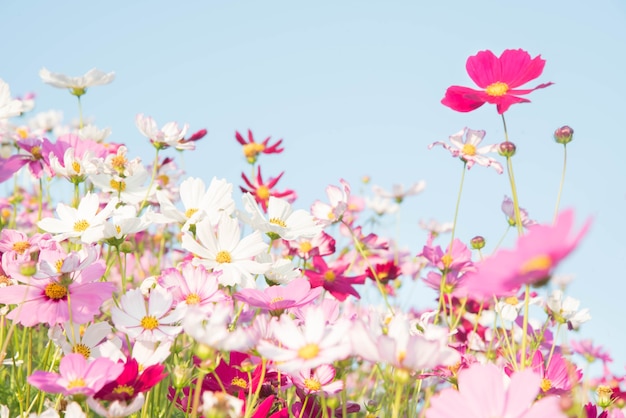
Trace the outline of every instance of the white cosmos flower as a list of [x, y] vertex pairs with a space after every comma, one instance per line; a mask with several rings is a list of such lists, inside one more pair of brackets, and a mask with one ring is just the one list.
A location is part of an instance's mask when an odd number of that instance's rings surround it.
[[286, 200], [272, 196], [269, 197], [269, 201], [267, 213], [269, 219], [266, 219], [263, 212], [259, 207], [251, 193], [246, 193], [242, 197], [246, 211], [250, 214], [250, 217], [242, 213], [239, 214], [240, 218], [245, 222], [249, 224], [255, 229], [265, 233], [273, 239], [279, 237], [289, 241], [301, 238], [312, 238], [322, 231], [322, 225], [317, 225], [314, 217], [308, 212], [304, 210], [293, 210], [290, 203]]
[[104, 173], [100, 174], [93, 174], [89, 177], [93, 184], [98, 187], [104, 192], [111, 193], [112, 196], [118, 197], [121, 202], [134, 205], [138, 204], [151, 197], [157, 188], [155, 184], [148, 185], [150, 177], [150, 173], [145, 168], [138, 159], [129, 161], [127, 168], [129, 175], [125, 176], [117, 175], [112, 175]]
[[556, 288], [547, 299], [546, 304], [548, 311], [555, 320], [560, 323], [567, 323], [569, 329], [578, 329], [582, 323], [586, 322], [591, 319], [591, 315], [589, 313], [589, 309], [585, 309], [579, 310], [580, 301], [569, 296], [564, 298], [563, 292]]
[[121, 340], [117, 336], [110, 340], [106, 339], [112, 331], [112, 327], [106, 322], [98, 322], [88, 326], [81, 334], [80, 325], [67, 322], [63, 326], [64, 332], [59, 325], [52, 328], [49, 333], [51, 339], [63, 350], [64, 354], [76, 353], [80, 353], [87, 359], [97, 358], [103, 356], [100, 350], [102, 345], [113, 344], [113, 347], [121, 348], [122, 344]]
[[134, 206], [124, 205], [117, 208], [113, 211], [110, 218], [104, 225], [103, 238], [108, 239], [113, 238], [119, 240], [123, 239], [126, 235], [133, 234], [137, 232], [145, 230], [149, 225], [144, 216], [140, 217], [137, 216], [137, 210]]
[[82, 76], [75, 77], [71, 77], [63, 74], [50, 72], [47, 68], [42, 68], [39, 73], [40, 77], [46, 83], [58, 88], [65, 88], [70, 90], [70, 93], [79, 97], [85, 93], [87, 88], [92, 86], [109, 84], [114, 80], [115, 74], [114, 72], [106, 73], [95, 68], [90, 70]]
[[186, 313], [183, 322], [183, 328], [186, 334], [192, 337], [197, 342], [222, 351], [238, 351], [245, 352], [254, 346], [256, 341], [253, 339], [254, 333], [251, 333], [240, 327], [233, 329], [229, 329], [235, 315], [232, 303], [228, 302], [218, 302], [212, 306], [212, 312], [208, 313], [204, 310], [197, 307], [190, 307]]
[[269, 265], [255, 261], [254, 258], [260, 253], [267, 250], [268, 244], [263, 241], [261, 232], [255, 231], [242, 239], [238, 221], [223, 214], [215, 230], [208, 217], [196, 225], [196, 233], [197, 241], [188, 233], [183, 234], [182, 241], [182, 247], [197, 256], [193, 259], [193, 265], [203, 265], [208, 269], [222, 272], [218, 279], [220, 284], [228, 286], [240, 285], [244, 287], [256, 287], [255, 279], [253, 275], [265, 273]]
[[12, 98], [11, 95], [9, 85], [0, 78], [0, 119], [7, 119], [11, 117], [19, 115], [23, 111], [24, 107], [22, 101]]
[[62, 165], [54, 153], [49, 153], [50, 165], [53, 172], [57, 175], [64, 177], [74, 183], [79, 183], [83, 182], [88, 174], [95, 172], [96, 167], [92, 161], [93, 156], [91, 152], [87, 151], [81, 156], [77, 156], [74, 148], [70, 147], [64, 152], [63, 163]]
[[230, 216], [234, 211], [235, 205], [232, 195], [233, 186], [224, 179], [213, 178], [207, 190], [202, 179], [191, 177], [182, 182], [180, 186], [180, 196], [183, 206], [183, 211], [176, 208], [164, 191], [157, 191], [157, 198], [159, 202], [161, 213], [152, 214], [150, 220], [157, 223], [168, 223], [175, 222], [183, 224], [182, 230], [187, 231], [191, 225], [196, 224], [207, 217], [213, 226], [218, 224], [222, 213]]
[[54, 239], [60, 241], [70, 238], [79, 240], [85, 243], [93, 243], [98, 241], [103, 238], [104, 226], [105, 220], [110, 216], [118, 202], [115, 198], [111, 199], [106, 206], [102, 210], [98, 211], [100, 204], [98, 195], [92, 193], [88, 193], [81, 200], [77, 209], [59, 202], [56, 211], [59, 219], [49, 217], [41, 220], [37, 223], [38, 227], [47, 232], [55, 234]]
[[407, 189], [405, 191], [404, 185], [400, 184], [394, 184], [392, 187], [392, 191], [390, 192], [377, 185], [373, 185], [372, 188], [375, 194], [381, 197], [386, 198], [394, 199], [397, 203], [401, 203], [407, 196], [419, 194], [425, 189], [426, 185], [425, 181], [420, 181], [415, 183]]
[[374, 211], [377, 215], [381, 216], [385, 214], [392, 214], [398, 211], [399, 205], [390, 199], [377, 195], [373, 198], [366, 197], [366, 206], [370, 209]]
[[195, 149], [195, 145], [193, 141], [187, 142], [181, 142], [184, 138], [188, 129], [188, 125], [186, 123], [181, 129], [176, 122], [167, 122], [160, 130], [156, 123], [151, 117], [138, 114], [135, 119], [137, 127], [142, 134], [148, 138], [155, 147], [159, 149], [171, 147], [174, 147], [179, 150], [191, 150]]

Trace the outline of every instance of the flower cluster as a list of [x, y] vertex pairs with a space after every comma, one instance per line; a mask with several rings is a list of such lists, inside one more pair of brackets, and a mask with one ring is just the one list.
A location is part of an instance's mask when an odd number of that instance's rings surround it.
[[[501, 249], [480, 236], [466, 241], [456, 236], [458, 207], [453, 222], [419, 221], [429, 234], [419, 250], [405, 249], [385, 232], [379, 219], [399, 212], [406, 200], [426, 189], [425, 181], [393, 185], [390, 190], [375, 184], [361, 196], [344, 179], [326, 187], [326, 199], [300, 205], [296, 190], [277, 188], [285, 170], [269, 178], [267, 158], [285, 151], [282, 140], [257, 142], [251, 130], [233, 136], [242, 147], [247, 169], [238, 185], [222, 178], [184, 178], [171, 151], [191, 152], [208, 131], [204, 128], [188, 136], [188, 125], [170, 121], [161, 127], [149, 116], [136, 115], [137, 136], [147, 138], [157, 152], [151, 167], [133, 155], [129, 144], [108, 142], [109, 130], [94, 126], [62, 127], [52, 114], [35, 116], [45, 128], [24, 129], [12, 119], [33, 109], [27, 101], [12, 98], [8, 86], [0, 80], [0, 119], [2, 142], [13, 144], [13, 154], [0, 161], [0, 181], [10, 180], [19, 170], [29, 170], [36, 182], [16, 185], [14, 194], [0, 200], [0, 377], [0, 416], [209, 417], [429, 417], [624, 417], [624, 376], [610, 372], [611, 358], [606, 349], [572, 335], [592, 317], [562, 286], [551, 290], [562, 261], [573, 253], [590, 228], [590, 221], [575, 229], [575, 211], [557, 208], [553, 221], [531, 221], [527, 210], [520, 207], [518, 190], [511, 175], [511, 189], [504, 192], [502, 229], [517, 228], [518, 236], [513, 248]], [[521, 96], [552, 83], [525, 90], [522, 85], [540, 76], [546, 62], [521, 50], [506, 50], [499, 56], [484, 50], [467, 60], [467, 72], [480, 89], [452, 86], [441, 102], [456, 111], [469, 112], [488, 102], [503, 116], [513, 104], [529, 102]], [[449, 142], [435, 141], [463, 163], [463, 180], [472, 166], [485, 166], [510, 175], [515, 146], [509, 142], [482, 146], [486, 131], [466, 127], [451, 135]], [[93, 70], [78, 78], [40, 70], [42, 80], [79, 98], [91, 87], [111, 83], [115, 74]], [[397, 296], [418, 281], [426, 285], [436, 303], [402, 310]], [[579, 363], [601, 361], [605, 375], [591, 380]], [[566, 145], [572, 141], [573, 129], [564, 125], [553, 134], [557, 143]], [[51, 190], [66, 187], [74, 191], [70, 202], [60, 201]]]

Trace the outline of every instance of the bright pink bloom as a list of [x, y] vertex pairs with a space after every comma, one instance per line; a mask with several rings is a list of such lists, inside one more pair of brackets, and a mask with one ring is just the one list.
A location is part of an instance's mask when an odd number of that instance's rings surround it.
[[541, 377], [529, 369], [513, 374], [507, 386], [504, 381], [504, 372], [491, 363], [485, 364], [475, 363], [468, 368], [461, 370], [458, 374], [458, 390], [451, 388], [445, 389], [431, 399], [431, 406], [426, 412], [426, 418], [484, 418], [499, 417], [522, 418], [565, 418], [566, 416], [560, 409], [559, 398], [555, 396], [548, 396], [538, 401], [534, 402], [540, 390]]
[[265, 212], [267, 212], [268, 205], [270, 196], [285, 198], [289, 203], [293, 203], [296, 199], [296, 195], [295, 191], [289, 189], [282, 192], [275, 191], [274, 188], [284, 173], [284, 171], [275, 178], [271, 178], [265, 183], [262, 177], [260, 165], [258, 166], [256, 179], [254, 179], [254, 182], [250, 181], [246, 175], [242, 172], [242, 178], [248, 187], [239, 186], [243, 193], [249, 192], [254, 196], [256, 201], [260, 204]]
[[349, 268], [349, 264], [337, 263], [329, 267], [322, 257], [315, 256], [312, 261], [314, 270], [305, 270], [304, 273], [309, 279], [312, 288], [316, 288], [321, 286], [332, 294], [338, 301], [344, 301], [350, 295], [360, 298], [359, 294], [353, 287], [354, 284], [364, 284], [366, 276], [362, 275], [352, 277], [344, 276], [345, 271]]
[[308, 279], [300, 278], [292, 281], [284, 286], [271, 286], [263, 290], [251, 289], [240, 289], [234, 296], [235, 299], [243, 301], [254, 307], [262, 309], [263, 311], [280, 312], [290, 308], [299, 307], [306, 305], [318, 298], [323, 291], [322, 288], [311, 289]]
[[585, 339], [580, 341], [572, 340], [570, 342], [570, 346], [573, 352], [578, 354], [584, 357], [587, 362], [591, 363], [595, 361], [596, 359], [600, 359], [603, 363], [608, 363], [613, 361], [613, 360], [608, 352], [606, 352], [602, 346], [594, 346], [592, 339]]
[[52, 177], [53, 173], [50, 167], [49, 158], [49, 154], [52, 150], [53, 147], [51, 142], [46, 138], [26, 138], [24, 139], [17, 139], [17, 145], [29, 154], [23, 155], [23, 156], [27, 161], [31, 174], [37, 179], [41, 178], [45, 171], [48, 176]]
[[476, 90], [468, 87], [456, 86], [449, 87], [441, 103], [459, 112], [468, 112], [476, 109], [486, 103], [496, 104], [498, 113], [503, 114], [513, 104], [531, 101], [517, 96], [528, 94], [537, 89], [547, 87], [553, 84], [552, 82], [541, 84], [531, 89], [516, 89], [524, 84], [540, 76], [546, 62], [538, 56], [531, 59], [529, 53], [521, 49], [516, 50], [506, 50], [498, 57], [490, 50], [481, 51], [467, 59], [466, 68], [470, 77], [482, 90]]
[[537, 225], [528, 227], [528, 233], [518, 238], [515, 250], [500, 250], [494, 255], [475, 265], [478, 270], [474, 273], [468, 273], [462, 285], [462, 292], [476, 298], [490, 298], [494, 295], [499, 296], [509, 296], [516, 292], [522, 285], [536, 283], [550, 278], [558, 264], [575, 249], [590, 226], [590, 221], [586, 222], [580, 230], [572, 237], [572, 231], [574, 219], [574, 214], [572, 210], [566, 210], [559, 215], [554, 225]]
[[556, 351], [552, 356], [548, 365], [545, 361], [541, 351], [536, 351], [531, 364], [531, 368], [542, 377], [541, 388], [543, 394], [551, 394], [560, 395], [568, 392], [582, 379], [582, 371], [576, 368], [576, 366], [568, 361]]
[[4, 182], [10, 178], [21, 168], [28, 163], [28, 158], [23, 155], [14, 155], [8, 158], [0, 158], [0, 183]]
[[80, 394], [90, 396], [96, 393], [107, 383], [117, 378], [123, 370], [123, 365], [120, 363], [115, 363], [109, 359], [104, 357], [100, 357], [91, 361], [86, 360], [82, 354], [69, 354], [61, 359], [59, 367], [59, 373], [37, 371], [28, 377], [28, 383], [45, 392], [52, 393], [60, 393], [67, 396], [71, 395]]

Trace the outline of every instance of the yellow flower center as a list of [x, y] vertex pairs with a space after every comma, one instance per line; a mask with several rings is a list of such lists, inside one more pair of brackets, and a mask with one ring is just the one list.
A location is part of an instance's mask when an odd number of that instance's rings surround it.
[[332, 221], [336, 219], [335, 213], [332, 211], [330, 211], [327, 216], [328, 220], [331, 220]]
[[546, 378], [543, 378], [540, 385], [542, 391], [546, 392], [552, 388], [552, 384], [550, 380]]
[[9, 219], [11, 215], [11, 211], [9, 209], [5, 208], [3, 208], [0, 213], [1, 213], [2, 218], [6, 220], [7, 219]]
[[499, 97], [503, 96], [508, 92], [509, 88], [509, 87], [506, 83], [500, 82], [498, 81], [488, 86], [485, 90], [486, 93], [491, 96], [495, 97]]
[[90, 357], [91, 352], [89, 347], [83, 344], [77, 344], [72, 347], [72, 353], [77, 353], [83, 355], [84, 358], [87, 359]]
[[132, 386], [126, 385], [118, 385], [113, 391], [114, 393], [119, 394], [127, 394], [127, 395], [132, 397], [134, 394], [134, 389]]
[[200, 303], [201, 299], [199, 295], [194, 293], [192, 293], [187, 296], [185, 300], [188, 306], [189, 305], [195, 305]]
[[121, 234], [121, 226], [119, 225], [115, 225], [115, 228], [116, 232], [118, 235]]
[[272, 304], [279, 302], [285, 299], [282, 297], [275, 297], [277, 298], [273, 298], [270, 302]]
[[397, 359], [398, 363], [402, 364], [403, 362], [406, 358], [406, 352], [404, 351], [400, 351], [399, 353], [398, 351]]
[[227, 251], [220, 251], [216, 256], [216, 262], [221, 264], [224, 263], [230, 263], [232, 262], [232, 258], [229, 252]]
[[139, 324], [146, 330], [152, 330], [158, 327], [159, 323], [156, 317], [152, 316], [144, 316]]
[[552, 267], [552, 261], [550, 257], [546, 255], [541, 255], [534, 257], [527, 261], [520, 269], [520, 273], [524, 274], [541, 271], [548, 270]]
[[299, 248], [301, 252], [306, 253], [307, 253], [312, 250], [313, 247], [310, 241], [304, 241], [300, 243]]
[[188, 219], [192, 217], [199, 209], [195, 208], [191, 208], [187, 210], [186, 209], [185, 216]]
[[21, 241], [19, 242], [15, 242], [13, 245], [12, 250], [20, 254], [22, 254], [32, 245], [27, 241]]
[[54, 282], [46, 285], [44, 292], [47, 297], [54, 300], [59, 300], [65, 298], [68, 293], [66, 287]]
[[68, 383], [67, 388], [70, 389], [79, 387], [83, 387], [87, 384], [85, 382], [82, 378], [78, 378], [78, 379], [73, 380]]
[[256, 193], [255, 193], [258, 198], [264, 201], [265, 201], [269, 200], [270, 194], [270, 190], [267, 186], [263, 185], [261, 185], [256, 189]]
[[62, 268], [63, 266], [64, 260], [60, 259], [55, 262], [55, 268], [58, 274], [62, 272]]
[[325, 280], [328, 281], [332, 282], [333, 281], [336, 279], [336, 276], [334, 272], [330, 270], [328, 271], [326, 271], [324, 275]]
[[319, 346], [317, 344], [313, 343], [309, 343], [304, 346], [298, 350], [298, 356], [303, 359], [307, 360], [315, 358], [318, 354], [320, 350]]
[[3, 275], [0, 274], [0, 288], [12, 285], [11, 279], [7, 276]]
[[111, 164], [114, 169], [119, 172], [123, 172], [125, 168], [128, 161], [123, 155], [115, 155], [111, 160]]
[[110, 183], [110, 187], [115, 190], [119, 192], [121, 192], [125, 191], [126, 187], [126, 182], [122, 180], [118, 181], [111, 179]]
[[75, 223], [73, 228], [75, 232], [84, 232], [90, 225], [86, 220], [82, 219]]
[[243, 152], [245, 157], [248, 158], [255, 158], [258, 154], [256, 143], [250, 143], [243, 145]]
[[320, 390], [322, 386], [320, 382], [314, 379], [308, 379], [308, 378], [304, 380], [304, 383], [307, 389], [308, 389], [315, 392]]
[[157, 177], [161, 185], [166, 186], [170, 183], [170, 177], [164, 174], [162, 174]]
[[282, 227], [285, 228], [287, 227], [286, 223], [282, 220], [278, 218], [271, 218], [269, 221], [269, 223], [277, 225]]
[[72, 164], [72, 168], [75, 172], [76, 174], [80, 174], [81, 170], [81, 166], [77, 161], [73, 161]]
[[464, 145], [461, 151], [463, 155], [473, 156], [476, 155], [476, 148], [474, 145], [470, 144], [464, 144]]
[[446, 253], [446, 254], [442, 256], [441, 260], [443, 264], [445, 269], [449, 268], [452, 263], [453, 259], [451, 255]]
[[23, 127], [21, 127], [16, 129], [16, 133], [20, 136], [19, 137], [23, 139], [27, 138], [29, 133], [28, 132], [27, 128]]
[[248, 388], [247, 387], [247, 382], [243, 379], [239, 377], [232, 378], [231, 385], [240, 387], [244, 389]]
[[510, 305], [517, 305], [519, 302], [518, 298], [514, 296], [510, 296], [504, 299], [505, 303], [509, 304]]
[[31, 149], [31, 153], [36, 160], [38, 160], [42, 158], [42, 150], [40, 146], [35, 146]]

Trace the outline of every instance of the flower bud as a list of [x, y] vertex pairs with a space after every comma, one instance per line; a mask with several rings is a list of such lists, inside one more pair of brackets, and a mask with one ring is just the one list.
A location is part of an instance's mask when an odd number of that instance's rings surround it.
[[484, 237], [480, 236], [474, 236], [470, 241], [470, 245], [472, 249], [479, 250], [485, 247], [485, 241]]
[[556, 142], [564, 145], [572, 141], [573, 138], [574, 130], [570, 127], [566, 125], [557, 129], [554, 133], [554, 138]]
[[516, 152], [516, 147], [514, 143], [507, 141], [499, 144], [498, 148], [498, 152], [501, 156], [508, 157], [512, 157]]
[[597, 401], [597, 405], [603, 408], [609, 407], [613, 403], [612, 396], [612, 390], [609, 386], [603, 385], [599, 385], [596, 391], [597, 397], [598, 395]]
[[21, 275], [29, 277], [34, 275], [37, 271], [37, 269], [36, 262], [32, 261], [28, 261], [20, 265], [20, 273]]

